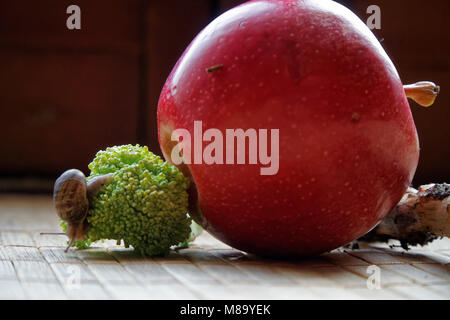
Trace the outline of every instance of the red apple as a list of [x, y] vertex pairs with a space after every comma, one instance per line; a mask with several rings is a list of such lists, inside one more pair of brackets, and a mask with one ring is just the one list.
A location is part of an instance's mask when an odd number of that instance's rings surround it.
[[[225, 135], [226, 129], [279, 129], [279, 170], [274, 175], [261, 175], [262, 164], [224, 164], [180, 164], [180, 168], [192, 178], [191, 213], [198, 222], [217, 238], [235, 248], [265, 256], [299, 256], [320, 253], [337, 248], [365, 234], [384, 218], [400, 199], [411, 182], [418, 163], [419, 148], [416, 130], [402, 83], [394, 66], [378, 41], [364, 23], [348, 9], [332, 1], [296, 0], [258, 0], [243, 4], [223, 14], [208, 25], [192, 42], [177, 63], [163, 88], [158, 107], [159, 140], [165, 157], [169, 162], [175, 142], [170, 140], [173, 129], [184, 128], [194, 137], [194, 121], [202, 121], [203, 129], [216, 128]], [[209, 144], [203, 141], [203, 149]]]

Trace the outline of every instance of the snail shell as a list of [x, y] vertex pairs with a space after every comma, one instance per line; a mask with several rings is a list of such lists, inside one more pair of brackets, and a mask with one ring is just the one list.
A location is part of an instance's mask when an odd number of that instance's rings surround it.
[[89, 207], [93, 197], [99, 192], [103, 185], [111, 181], [113, 177], [112, 173], [96, 177], [87, 182], [84, 174], [80, 170], [72, 169], [63, 173], [55, 182], [53, 196], [54, 204], [59, 217], [68, 224], [67, 235], [70, 240], [69, 244], [65, 251], [72, 245], [73, 241], [83, 240], [89, 228], [89, 225], [86, 218], [88, 213]]
[[54, 202], [58, 216], [67, 223], [83, 221], [87, 214], [89, 204], [87, 196], [87, 185], [86, 178], [80, 170], [72, 169], [63, 173], [55, 182], [53, 196]]
[[69, 245], [66, 250], [72, 245], [73, 241], [82, 240], [87, 232], [84, 221], [87, 215], [89, 207], [89, 202], [87, 196], [87, 185], [86, 178], [80, 170], [72, 169], [63, 173], [55, 182], [53, 197], [56, 210], [59, 217], [68, 224], [67, 235], [70, 240]]

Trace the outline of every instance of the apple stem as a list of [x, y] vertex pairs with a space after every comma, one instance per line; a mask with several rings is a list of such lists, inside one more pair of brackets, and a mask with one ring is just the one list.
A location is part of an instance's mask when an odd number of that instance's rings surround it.
[[413, 84], [405, 85], [404, 86], [405, 93], [407, 97], [413, 100], [420, 105], [424, 107], [428, 107], [432, 105], [440, 91], [440, 87], [432, 82], [426, 81], [422, 81]]
[[424, 245], [439, 237], [450, 237], [450, 184], [435, 184], [423, 185], [417, 190], [413, 188], [409, 188], [401, 200], [385, 219], [375, 228], [358, 241], [373, 242], [379, 241], [386, 242], [390, 239], [399, 240], [403, 249], [408, 249], [408, 245]]

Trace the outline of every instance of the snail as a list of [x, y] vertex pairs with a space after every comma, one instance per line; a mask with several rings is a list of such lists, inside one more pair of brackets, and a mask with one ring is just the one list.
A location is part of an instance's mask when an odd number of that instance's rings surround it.
[[40, 233], [43, 234], [66, 234], [70, 240], [65, 252], [70, 248], [74, 241], [83, 240], [90, 226], [86, 218], [93, 199], [103, 186], [108, 183], [113, 179], [113, 173], [99, 176], [87, 181], [85, 175], [79, 170], [75, 169], [71, 169], [66, 171], [55, 181], [53, 195], [53, 199], [56, 210], [59, 217], [68, 224], [67, 233]]

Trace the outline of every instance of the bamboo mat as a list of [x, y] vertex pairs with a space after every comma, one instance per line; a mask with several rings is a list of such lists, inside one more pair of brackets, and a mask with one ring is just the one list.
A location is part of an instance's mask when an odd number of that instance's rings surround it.
[[[189, 248], [174, 251], [166, 258], [143, 258], [134, 254], [132, 250], [121, 247], [110, 241], [95, 244], [93, 248], [86, 250], [72, 250], [64, 254], [65, 236], [39, 236], [40, 231], [59, 231], [58, 221], [49, 196], [0, 195], [0, 299], [413, 299], [450, 299], [450, 239], [438, 240], [425, 247], [418, 247], [406, 252], [398, 248], [391, 249], [383, 244], [363, 247], [359, 250], [340, 249], [314, 258], [293, 262], [266, 260], [236, 250], [216, 240], [205, 231]], [[374, 267], [380, 279], [380, 289], [374, 288]]]

